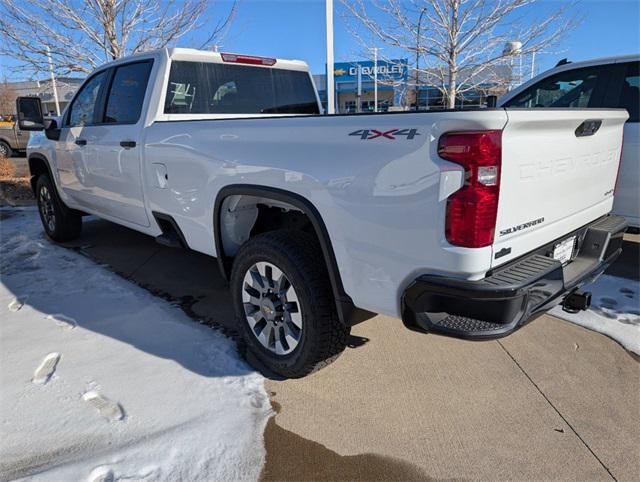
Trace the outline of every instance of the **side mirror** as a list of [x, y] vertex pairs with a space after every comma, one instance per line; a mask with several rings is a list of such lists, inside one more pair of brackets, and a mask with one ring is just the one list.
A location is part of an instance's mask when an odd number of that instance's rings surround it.
[[495, 95], [490, 95], [486, 97], [486, 102], [487, 108], [495, 108], [497, 104], [497, 96]]
[[61, 131], [55, 118], [48, 118], [44, 120], [44, 132], [46, 137], [51, 140], [57, 141], [60, 139], [60, 135]]
[[37, 97], [18, 97], [16, 103], [19, 129], [25, 131], [39, 131], [44, 130], [44, 119], [42, 109], [41, 100]]

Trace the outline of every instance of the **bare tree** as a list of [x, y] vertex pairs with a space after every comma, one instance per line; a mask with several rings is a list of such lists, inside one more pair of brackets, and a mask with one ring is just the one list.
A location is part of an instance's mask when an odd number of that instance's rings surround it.
[[[574, 2], [566, 2], [552, 12], [545, 11], [544, 17], [535, 19], [530, 8], [541, 0], [341, 0], [348, 26], [353, 35], [365, 46], [381, 42], [414, 58], [415, 86], [422, 82], [437, 87], [445, 99], [447, 108], [454, 108], [457, 96], [464, 96], [465, 92], [476, 91], [482, 86], [497, 81], [505, 82], [503, 66], [512, 65], [515, 57], [520, 61], [534, 53], [553, 46], [576, 24], [576, 17], [568, 14]], [[510, 48], [504, 48], [509, 42], [513, 42]]]
[[0, 35], [4, 40], [0, 45], [0, 55], [5, 55], [17, 60], [21, 70], [32, 73], [39, 73], [48, 70], [47, 46], [50, 50], [53, 67], [57, 74], [88, 73], [104, 62], [134, 53], [174, 45], [178, 40], [197, 29], [207, 27], [208, 39], [199, 47], [207, 48], [226, 32], [237, 11], [237, 1], [233, 2], [221, 20], [214, 22], [205, 21], [215, 0], [1, 0], [0, 5]]
[[0, 84], [0, 115], [4, 115], [11, 114], [15, 111], [15, 102], [17, 97], [17, 93], [15, 89], [5, 80]]

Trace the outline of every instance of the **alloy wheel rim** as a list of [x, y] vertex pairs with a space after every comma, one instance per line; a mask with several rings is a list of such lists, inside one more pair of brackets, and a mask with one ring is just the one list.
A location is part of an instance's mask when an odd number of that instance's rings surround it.
[[52, 233], [55, 229], [55, 215], [52, 197], [50, 192], [46, 186], [42, 186], [39, 192], [39, 205], [41, 214], [46, 226]]
[[252, 265], [245, 274], [243, 282], [242, 298], [246, 320], [253, 334], [263, 347], [278, 355], [286, 355], [292, 352], [301, 341], [303, 326], [302, 312], [296, 291], [286, 275], [274, 264], [267, 262], [259, 262]]

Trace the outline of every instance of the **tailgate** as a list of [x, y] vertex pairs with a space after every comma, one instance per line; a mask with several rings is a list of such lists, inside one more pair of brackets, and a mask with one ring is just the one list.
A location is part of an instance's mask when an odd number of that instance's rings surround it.
[[606, 214], [611, 210], [622, 144], [623, 127], [628, 115], [624, 109], [536, 109], [532, 110], [506, 109], [508, 120], [502, 134], [502, 168], [495, 238], [493, 247], [492, 266], [497, 266], [546, 244]]

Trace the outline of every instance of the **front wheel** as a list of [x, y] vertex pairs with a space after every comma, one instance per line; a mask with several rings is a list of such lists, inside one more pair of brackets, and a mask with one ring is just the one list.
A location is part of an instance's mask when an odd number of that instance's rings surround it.
[[334, 361], [345, 348], [350, 328], [341, 323], [338, 318], [327, 271], [320, 249], [314, 237], [304, 232], [283, 230], [261, 234], [250, 240], [241, 248], [235, 259], [230, 282], [236, 313], [247, 349], [261, 364], [274, 373], [289, 378], [298, 378], [314, 372]]
[[11, 157], [12, 151], [9, 145], [4, 142], [0, 141], [0, 158], [7, 158]]
[[82, 226], [82, 220], [81, 215], [65, 206], [58, 196], [52, 181], [47, 174], [43, 174], [38, 177], [36, 185], [36, 195], [39, 213], [45, 231], [48, 237], [55, 241], [60, 242], [69, 241], [77, 238], [80, 234]]

